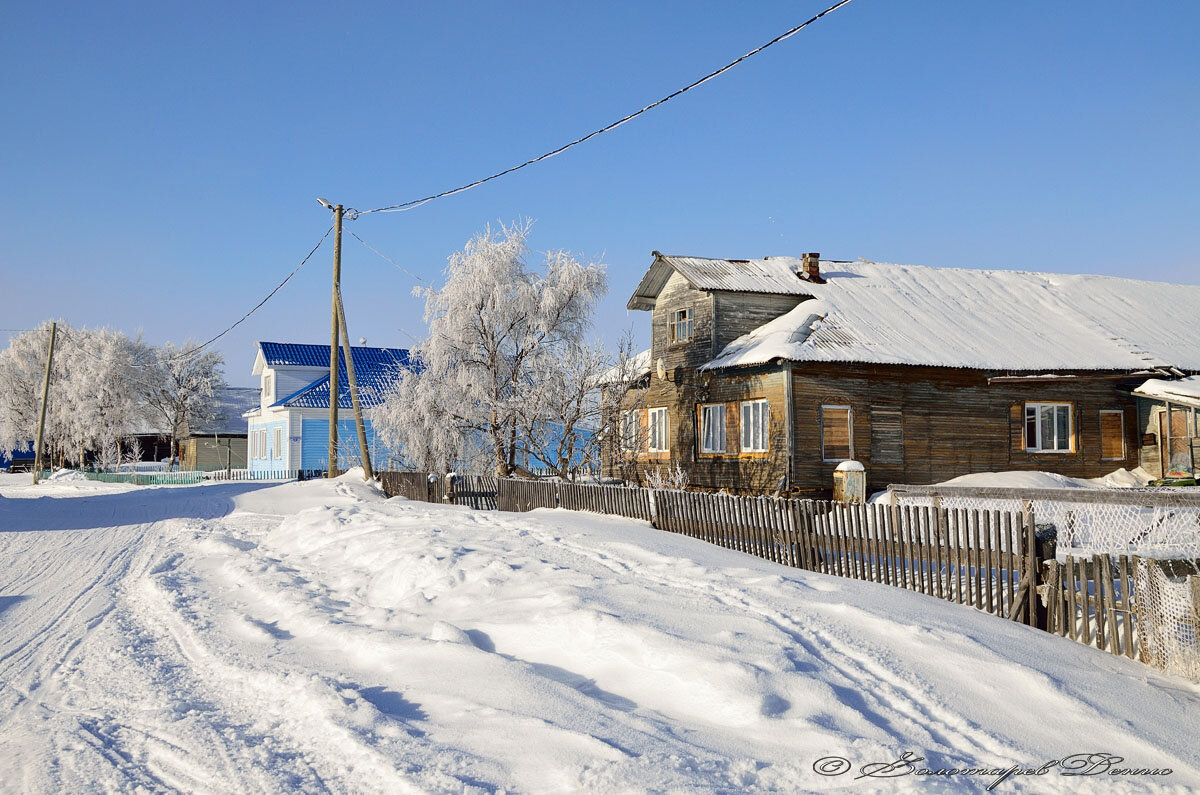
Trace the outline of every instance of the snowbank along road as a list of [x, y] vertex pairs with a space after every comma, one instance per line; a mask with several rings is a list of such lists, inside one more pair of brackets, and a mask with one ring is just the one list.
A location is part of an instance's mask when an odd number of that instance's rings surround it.
[[958, 606], [887, 587], [796, 571], [624, 520], [558, 511], [506, 514], [391, 500], [354, 478], [266, 487], [255, 483], [138, 489], [59, 479], [34, 488], [12, 475], [0, 479], [0, 792], [24, 793], [99, 791], [278, 792], [617, 792], [678, 790], [761, 791], [982, 791], [995, 776], [910, 776], [856, 780], [863, 766], [916, 755], [919, 768], [1037, 768], [1075, 754], [1108, 753], [1125, 758], [1115, 767], [1171, 769], [1165, 776], [1062, 776], [1062, 768], [1007, 778], [997, 791], [1189, 791], [1200, 784], [1200, 688], [1128, 661]]

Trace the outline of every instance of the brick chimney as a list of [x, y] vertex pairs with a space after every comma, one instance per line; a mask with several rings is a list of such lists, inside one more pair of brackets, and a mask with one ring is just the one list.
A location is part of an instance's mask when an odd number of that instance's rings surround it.
[[819, 264], [820, 254], [816, 252], [802, 254], [802, 270], [800, 276], [809, 281], [816, 284], [821, 284], [825, 283], [825, 279], [821, 276]]

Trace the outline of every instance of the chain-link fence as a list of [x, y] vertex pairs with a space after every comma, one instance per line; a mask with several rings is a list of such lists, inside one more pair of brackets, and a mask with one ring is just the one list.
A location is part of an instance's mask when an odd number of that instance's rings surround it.
[[959, 486], [892, 486], [888, 497], [896, 505], [928, 505], [976, 511], [1017, 510], [1030, 513], [1039, 538], [1054, 546], [1055, 556], [1039, 568], [1039, 592], [1046, 616], [1045, 629], [1089, 645], [1139, 659], [1158, 668], [1200, 681], [1200, 489], [1144, 490], [982, 488]]

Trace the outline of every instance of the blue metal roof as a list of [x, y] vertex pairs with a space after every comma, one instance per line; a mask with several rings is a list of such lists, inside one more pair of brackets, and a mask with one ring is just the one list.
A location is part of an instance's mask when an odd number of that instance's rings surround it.
[[[413, 366], [407, 349], [351, 347], [360, 399], [364, 407], [379, 405], [401, 370]], [[314, 366], [329, 367], [329, 345], [259, 342], [267, 366]], [[274, 406], [305, 408], [329, 408], [329, 375], [325, 374], [301, 389], [277, 401]], [[339, 348], [339, 369], [338, 408], [352, 408], [345, 362], [344, 352]]]
[[[284, 343], [260, 341], [259, 345], [267, 366], [289, 366], [328, 367], [330, 355], [328, 345], [317, 344]], [[357, 374], [358, 368], [379, 362], [408, 364], [408, 351], [404, 349], [396, 349], [353, 346], [352, 350]], [[343, 355], [339, 346], [339, 358]]]

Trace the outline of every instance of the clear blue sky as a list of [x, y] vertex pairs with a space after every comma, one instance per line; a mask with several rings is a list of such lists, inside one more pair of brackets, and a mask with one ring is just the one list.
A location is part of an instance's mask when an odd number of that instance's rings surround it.
[[[812, 15], [828, 1], [744, 3], [287, 3], [8, 3], [0, 33], [0, 235], [1, 328], [25, 328], [51, 317], [138, 331], [151, 341], [205, 339], [240, 316], [295, 266], [329, 223], [317, 195], [363, 209], [407, 200], [460, 184], [545, 151], [664, 95]], [[608, 264], [612, 285], [596, 329], [608, 341], [633, 324], [645, 340], [648, 317], [623, 306], [655, 250], [704, 256], [749, 257], [819, 251], [832, 258], [1127, 275], [1200, 284], [1200, 2], [858, 0], [718, 79], [582, 147], [484, 187], [406, 213], [367, 215], [348, 227], [411, 271], [437, 280], [447, 256], [490, 221], [534, 218], [536, 249], [564, 248]], [[248, 385], [254, 339], [328, 341], [330, 248], [324, 248], [272, 302], [220, 343], [230, 383]], [[422, 333], [421, 304], [409, 294], [414, 281], [347, 237], [343, 279], [351, 333], [374, 344], [403, 346]]]

